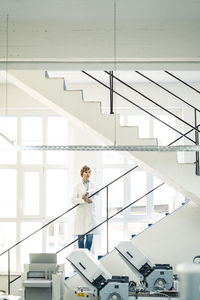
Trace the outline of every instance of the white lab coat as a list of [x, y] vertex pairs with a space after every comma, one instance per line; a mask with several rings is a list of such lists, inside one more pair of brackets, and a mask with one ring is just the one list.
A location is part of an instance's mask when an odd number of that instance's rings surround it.
[[[98, 190], [95, 184], [89, 181], [89, 187], [87, 192], [85, 187], [82, 181], [81, 182], [77, 184], [74, 188], [74, 190], [72, 200], [73, 204], [79, 204], [79, 205], [76, 209], [75, 215], [74, 226], [74, 234], [77, 235], [85, 234], [88, 231], [96, 226], [96, 218], [95, 203], [97, 199], [96, 195], [90, 199], [94, 202], [90, 203], [86, 203], [82, 198], [82, 195], [88, 192], [90, 196]], [[98, 233], [98, 230], [95, 230], [88, 234], [94, 234]]]

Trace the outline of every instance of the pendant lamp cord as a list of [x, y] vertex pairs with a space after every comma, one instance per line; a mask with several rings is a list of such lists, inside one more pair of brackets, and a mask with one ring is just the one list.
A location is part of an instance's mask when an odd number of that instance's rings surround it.
[[[114, 66], [114, 76], [116, 76], [116, 0], [114, 0], [114, 21], [113, 19], [114, 23], [113, 25], [114, 29], [114, 34], [113, 38], [114, 44], [113, 50]], [[114, 120], [114, 146], [116, 146], [117, 142], [117, 119], [116, 102], [116, 95], [114, 92], [114, 105], [115, 109]], [[116, 81], [114, 78], [113, 89], [116, 90]]]
[[5, 95], [6, 101], [5, 106], [6, 104], [6, 109], [5, 111], [7, 116], [8, 110], [8, 45], [9, 47], [8, 42], [9, 35], [8, 37], [9, 27], [9, 15], [7, 15], [6, 18], [6, 91]]

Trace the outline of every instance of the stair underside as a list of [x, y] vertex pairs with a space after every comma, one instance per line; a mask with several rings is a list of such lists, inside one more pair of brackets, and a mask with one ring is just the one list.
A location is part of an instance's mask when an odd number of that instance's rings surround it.
[[[44, 71], [12, 71], [9, 76], [9, 80], [34, 98], [42, 103], [54, 111], [61, 115], [66, 116], [87, 130], [94, 133], [105, 143], [112, 146], [115, 137], [118, 145], [156, 145], [157, 143], [156, 139], [140, 139], [138, 136], [138, 127], [124, 127], [120, 126], [119, 115], [106, 115], [101, 113], [101, 104], [98, 102], [82, 102], [82, 91], [64, 91], [63, 86], [63, 79], [46, 79]], [[194, 165], [178, 164], [177, 161], [177, 155], [173, 152], [128, 152], [129, 156], [141, 166], [148, 171], [160, 178], [164, 181], [178, 190], [186, 196], [194, 201], [198, 204], [200, 203], [200, 178], [195, 176]]]

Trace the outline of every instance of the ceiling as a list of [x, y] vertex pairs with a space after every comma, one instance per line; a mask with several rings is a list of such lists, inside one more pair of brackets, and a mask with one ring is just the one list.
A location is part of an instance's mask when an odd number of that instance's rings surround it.
[[[194, 0], [100, 0], [36, 0], [32, 1], [22, 0], [0, 0], [0, 41], [0, 65], [1, 69], [5, 68], [5, 61], [9, 61], [9, 68], [30, 68], [55, 69], [59, 70], [88, 68], [101, 69], [107, 66], [112, 70], [116, 65], [120, 69], [164, 69], [165, 67], [175, 69], [192, 69], [199, 70], [200, 56], [200, 0]], [[114, 26], [114, 2], [116, 2], [116, 26]]]

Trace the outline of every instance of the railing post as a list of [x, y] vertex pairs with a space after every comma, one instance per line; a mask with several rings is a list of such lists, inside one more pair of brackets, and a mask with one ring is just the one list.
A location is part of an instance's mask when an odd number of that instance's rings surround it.
[[[199, 132], [197, 131], [198, 129], [197, 120], [197, 109], [194, 109], [195, 125], [195, 127], [197, 130], [195, 130], [195, 144], [198, 145], [199, 145]], [[199, 162], [199, 151], [196, 151], [196, 155], [195, 168], [195, 173], [198, 177], [200, 175]]]
[[109, 222], [108, 217], [109, 219], [108, 213], [109, 209], [108, 206], [109, 202], [108, 195], [108, 185], [106, 188], [106, 219], [107, 233], [107, 255], [109, 251]]
[[8, 294], [10, 294], [10, 250], [8, 250]]
[[113, 107], [113, 71], [108, 72], [110, 73], [110, 114], [114, 114]]

